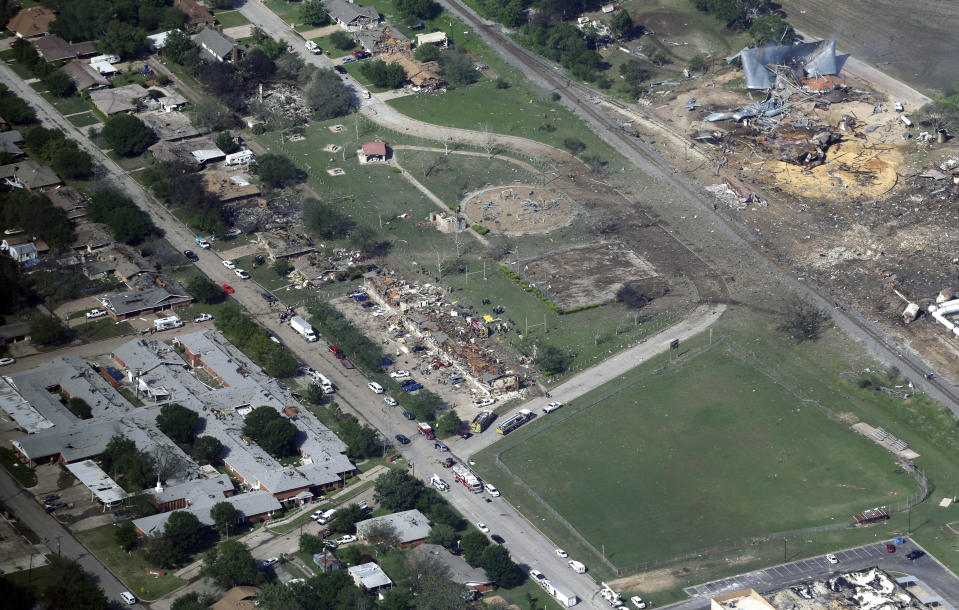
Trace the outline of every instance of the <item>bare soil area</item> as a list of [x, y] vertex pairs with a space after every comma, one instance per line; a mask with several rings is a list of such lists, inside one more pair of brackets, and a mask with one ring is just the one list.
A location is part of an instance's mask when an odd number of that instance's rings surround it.
[[612, 301], [620, 287], [626, 283], [642, 283], [648, 280], [650, 292], [655, 291], [661, 294], [665, 284], [651, 264], [621, 243], [602, 243], [578, 247], [519, 262], [515, 265], [519, 274], [537, 287], [561, 308], [566, 309]]
[[565, 194], [556, 190], [522, 184], [493, 187], [468, 195], [461, 204], [461, 209], [471, 223], [485, 226], [495, 232], [515, 236], [538, 233], [546, 233], [570, 222], [572, 215], [572, 204]]

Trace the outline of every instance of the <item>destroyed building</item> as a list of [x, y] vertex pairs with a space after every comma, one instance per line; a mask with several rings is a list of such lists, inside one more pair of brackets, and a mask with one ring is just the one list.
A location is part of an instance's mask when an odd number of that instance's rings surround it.
[[790, 45], [771, 45], [763, 47], [746, 48], [735, 55], [726, 59], [727, 63], [738, 57], [741, 61], [748, 89], [767, 89], [777, 86], [777, 80], [782, 77], [784, 71], [775, 69], [777, 67], [785, 68], [793, 77], [805, 76], [836, 75], [839, 71], [835, 53], [835, 40], [823, 40], [815, 42]]

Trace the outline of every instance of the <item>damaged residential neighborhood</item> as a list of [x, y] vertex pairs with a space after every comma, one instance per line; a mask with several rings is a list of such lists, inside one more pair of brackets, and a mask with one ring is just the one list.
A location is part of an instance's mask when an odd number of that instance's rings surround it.
[[0, 375], [0, 584], [5, 608], [300, 609], [329, 608], [543, 610], [569, 607], [698, 610], [959, 609], [959, 211], [959, 12], [946, 0], [827, 2], [823, 0], [89, 0], [0, 0]]

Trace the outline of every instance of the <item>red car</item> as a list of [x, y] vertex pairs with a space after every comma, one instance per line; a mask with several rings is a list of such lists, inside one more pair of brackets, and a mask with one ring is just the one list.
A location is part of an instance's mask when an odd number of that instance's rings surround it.
[[229, 294], [232, 294], [236, 291], [228, 284], [223, 284], [222, 287], [223, 291]]
[[887, 543], [886, 545], [886, 549], [887, 553], [895, 553], [896, 551], [896, 546], [892, 543]]
[[341, 349], [331, 344], [328, 348], [329, 350], [336, 358], [341, 360], [346, 358], [344, 354]]

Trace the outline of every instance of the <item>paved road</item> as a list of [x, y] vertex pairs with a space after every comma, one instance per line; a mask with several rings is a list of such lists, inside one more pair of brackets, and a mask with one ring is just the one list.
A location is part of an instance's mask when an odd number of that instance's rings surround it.
[[0, 499], [22, 522], [39, 536], [51, 554], [59, 553], [63, 556], [76, 560], [91, 577], [105, 592], [110, 599], [122, 604], [119, 594], [127, 589], [111, 572], [92, 555], [88, 551], [67, 529], [46, 512], [28, 491], [22, 489], [19, 485], [4, 469], [0, 468]]
[[822, 556], [779, 565], [724, 579], [690, 587], [684, 590], [693, 598], [667, 607], [677, 610], [697, 610], [709, 607], [709, 599], [715, 596], [751, 587], [761, 593], [771, 592], [814, 579], [827, 579], [839, 571], [850, 571], [869, 568], [877, 566], [889, 572], [900, 572], [917, 578], [945, 599], [955, 602], [959, 599], [959, 579], [934, 558], [926, 555], [914, 561], [907, 559], [905, 555], [919, 547], [911, 541], [897, 547], [896, 553], [887, 553], [886, 546], [887, 540], [834, 553], [839, 563], [831, 564]]

